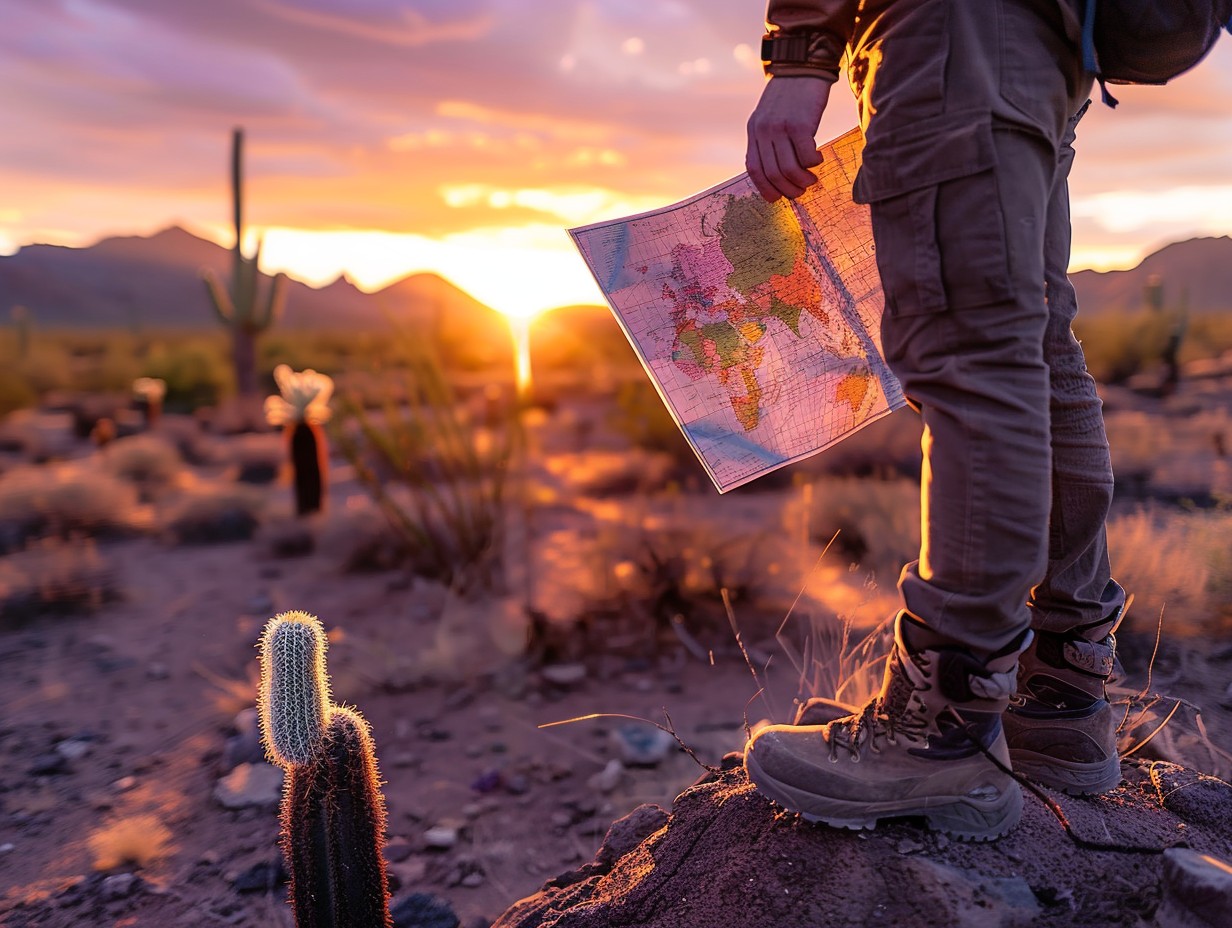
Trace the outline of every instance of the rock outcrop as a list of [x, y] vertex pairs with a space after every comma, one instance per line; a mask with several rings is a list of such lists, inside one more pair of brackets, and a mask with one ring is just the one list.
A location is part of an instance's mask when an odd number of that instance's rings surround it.
[[977, 928], [1074, 925], [1176, 928], [1232, 924], [1232, 785], [1169, 763], [1124, 765], [1125, 781], [1109, 795], [1082, 799], [1047, 793], [1057, 810], [1029, 792], [1022, 822], [1009, 836], [989, 844], [960, 844], [908, 821], [883, 823], [873, 832], [853, 832], [812, 825], [761, 798], [736, 765], [680, 794], [670, 814], [655, 806], [643, 806], [614, 824], [594, 861], [549, 881], [535, 894], [513, 905], [493, 928], [716, 928], [727, 924], [759, 928], [859, 928], [871, 925]]

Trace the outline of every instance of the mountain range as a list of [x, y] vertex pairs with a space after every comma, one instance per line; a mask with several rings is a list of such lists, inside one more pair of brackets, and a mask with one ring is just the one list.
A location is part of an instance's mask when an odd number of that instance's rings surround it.
[[[26, 305], [39, 327], [108, 328], [204, 328], [218, 324], [199, 275], [203, 268], [212, 268], [226, 279], [230, 272], [231, 251], [178, 227], [171, 227], [150, 236], [111, 237], [83, 248], [38, 244], [21, 247], [14, 255], [0, 257], [0, 312], [14, 305]], [[289, 328], [365, 330], [387, 327], [389, 317], [414, 330], [426, 325], [447, 339], [504, 326], [504, 317], [437, 275], [424, 273], [408, 276], [376, 292], [363, 292], [343, 276], [322, 288], [288, 280], [287, 307], [282, 324]], [[1191, 314], [1232, 311], [1232, 236], [1193, 239], [1168, 245], [1145, 258], [1136, 268], [1120, 271], [1081, 271], [1072, 275], [1084, 315], [1134, 311], [1145, 306], [1143, 292], [1149, 279], [1157, 275], [1163, 286], [1165, 307], [1186, 306]], [[585, 312], [571, 307], [571, 318], [595, 316], [586, 326], [617, 329], [605, 310]]]

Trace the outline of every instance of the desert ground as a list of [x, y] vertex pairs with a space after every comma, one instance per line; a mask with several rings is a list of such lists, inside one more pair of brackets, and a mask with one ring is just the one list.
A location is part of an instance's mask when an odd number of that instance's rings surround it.
[[[434, 896], [437, 916], [403, 923], [484, 926], [555, 874], [592, 858], [612, 821], [647, 801], [664, 805], [744, 741], [746, 724], [790, 718], [795, 699], [818, 694], [859, 702], [879, 675], [877, 636], [859, 644], [894, 609], [894, 574], [919, 537], [912, 469], [919, 429], [911, 413], [897, 413], [813, 462], [720, 499], [688, 456], [648, 429], [639, 443], [610, 425], [611, 397], [598, 390], [568, 389], [525, 410], [484, 583], [461, 571], [449, 578], [400, 536], [337, 441], [332, 441], [325, 511], [297, 518], [279, 431], [229, 432], [218, 418], [167, 413], [152, 427], [122, 415], [120, 437], [104, 445], [77, 427], [69, 400], [12, 413], [3, 424], [0, 536], [0, 923], [7, 925], [291, 925], [277, 843], [281, 771], [265, 762], [256, 731], [257, 639], [269, 618], [292, 609], [319, 615], [328, 632], [333, 701], [357, 707], [371, 723], [389, 812], [388, 851], [394, 905], [416, 893]], [[1162, 757], [1225, 779], [1232, 773], [1232, 569], [1227, 546], [1232, 490], [1225, 447], [1232, 401], [1232, 364], [1205, 364], [1168, 397], [1124, 386], [1104, 389], [1120, 482], [1110, 537], [1119, 577], [1136, 597], [1122, 636], [1117, 696], [1126, 707], [1122, 748], [1138, 757]], [[482, 421], [484, 391], [475, 391], [466, 413]]]

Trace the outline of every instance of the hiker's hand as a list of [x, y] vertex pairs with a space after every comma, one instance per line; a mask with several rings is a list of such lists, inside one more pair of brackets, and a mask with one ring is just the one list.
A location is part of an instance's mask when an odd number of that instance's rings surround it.
[[830, 93], [831, 82], [822, 78], [803, 76], [799, 77], [773, 77], [767, 83], [759, 101], [747, 124], [748, 140], [746, 168], [755, 187], [766, 200], [772, 202], [783, 196], [795, 198], [818, 179], [809, 169], [821, 163], [821, 157], [817, 150], [815, 136]]

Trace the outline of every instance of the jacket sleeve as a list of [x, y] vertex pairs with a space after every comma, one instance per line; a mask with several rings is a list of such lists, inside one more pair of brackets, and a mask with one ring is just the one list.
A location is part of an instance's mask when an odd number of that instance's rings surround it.
[[767, 66], [767, 72], [773, 76], [815, 76], [837, 81], [840, 63], [852, 32], [860, 0], [769, 0], [766, 21], [768, 31], [788, 33], [811, 33], [807, 65], [772, 64]]

